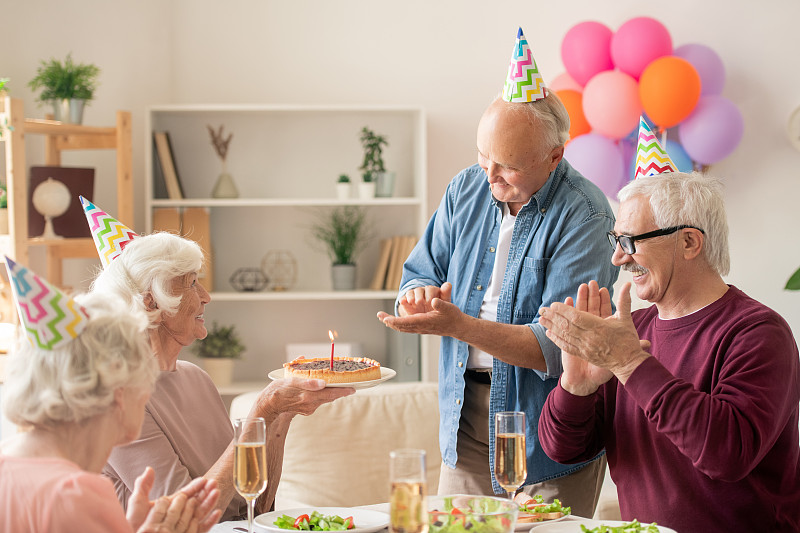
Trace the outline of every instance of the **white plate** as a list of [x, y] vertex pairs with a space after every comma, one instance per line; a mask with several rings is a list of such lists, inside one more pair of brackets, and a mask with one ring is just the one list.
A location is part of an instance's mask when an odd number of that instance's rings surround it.
[[517, 522], [515, 526], [515, 531], [527, 531], [533, 528], [561, 521], [567, 519], [571, 515], [564, 515], [564, 516], [554, 519], [536, 522], [527, 522], [521, 523]]
[[[598, 520], [572, 517], [572, 519], [558, 523], [539, 523], [534, 533], [581, 533], [581, 524], [590, 529], [603, 525], [614, 527], [627, 523], [626, 521]], [[661, 533], [676, 533], [674, 530], [663, 526], [657, 526]]]
[[269, 512], [255, 517], [254, 523], [259, 529], [276, 533], [286, 533], [290, 530], [282, 529], [274, 525], [277, 518], [285, 514], [295, 518], [304, 514], [311, 515], [314, 510], [324, 515], [337, 515], [343, 518], [352, 516], [356, 527], [347, 531], [347, 533], [372, 533], [388, 527], [389, 521], [389, 515], [383, 512], [368, 509], [335, 507], [307, 507]]
[[[381, 373], [381, 377], [375, 380], [349, 383], [328, 383], [327, 387], [335, 388], [350, 387], [359, 390], [373, 387], [396, 376], [396, 371], [386, 367], [381, 366], [380, 369]], [[271, 380], [284, 379], [284, 369], [280, 368], [272, 371], [267, 375]]]

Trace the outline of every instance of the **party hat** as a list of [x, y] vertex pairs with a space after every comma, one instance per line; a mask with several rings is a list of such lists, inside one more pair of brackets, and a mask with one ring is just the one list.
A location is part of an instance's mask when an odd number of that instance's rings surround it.
[[656, 136], [646, 122], [642, 116], [640, 120], [638, 139], [638, 144], [634, 179], [677, 171], [677, 167], [659, 142]]
[[80, 200], [82, 205], [99, 255], [104, 268], [108, 266], [117, 256], [121, 254], [126, 245], [139, 235], [100, 209], [91, 202], [80, 196]]
[[86, 310], [74, 300], [28, 269], [5, 256], [6, 265], [14, 294], [20, 319], [25, 329], [27, 337], [33, 346], [41, 349], [52, 350], [67, 343], [79, 335], [87, 324], [89, 316]]
[[503, 91], [503, 99], [509, 102], [523, 103], [536, 101], [545, 98], [547, 94], [543, 79], [532, 56], [526, 39], [521, 28], [519, 28]]

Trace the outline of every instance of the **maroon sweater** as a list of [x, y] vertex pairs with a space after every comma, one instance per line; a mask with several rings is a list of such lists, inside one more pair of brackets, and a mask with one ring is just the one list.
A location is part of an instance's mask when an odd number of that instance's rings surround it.
[[788, 325], [779, 315], [732, 286], [722, 298], [699, 311], [674, 320], [659, 320], [655, 306], [632, 313], [640, 338], [652, 341], [652, 355], [635, 370], [624, 387], [614, 377], [594, 394], [584, 397], [574, 396], [559, 386], [550, 393], [539, 422], [539, 438], [546, 453], [557, 462], [572, 463], [590, 459], [605, 447], [612, 478], [617, 486], [623, 519], [656, 522], [682, 533], [724, 531], [800, 531], [800, 437], [798, 433], [798, 403], [800, 399], [800, 364], [797, 346]]

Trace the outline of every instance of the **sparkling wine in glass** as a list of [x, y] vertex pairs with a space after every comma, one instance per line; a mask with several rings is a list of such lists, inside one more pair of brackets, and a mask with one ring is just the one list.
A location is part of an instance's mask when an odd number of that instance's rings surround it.
[[495, 447], [494, 470], [495, 477], [500, 486], [507, 491], [509, 498], [513, 499], [515, 492], [524, 482], [527, 476], [526, 459], [525, 416], [524, 412], [515, 411], [511, 412], [498, 412], [495, 416]]
[[390, 506], [390, 519], [389, 532], [394, 533], [428, 533], [428, 515], [426, 505], [426, 482], [425, 451], [418, 449], [398, 449], [390, 452], [390, 481], [391, 485]]
[[248, 507], [248, 532], [253, 533], [253, 520], [255, 500], [265, 489], [267, 484], [266, 459], [266, 426], [263, 418], [242, 418], [234, 420], [234, 443], [235, 447], [233, 477], [234, 485], [238, 493], [246, 499]]

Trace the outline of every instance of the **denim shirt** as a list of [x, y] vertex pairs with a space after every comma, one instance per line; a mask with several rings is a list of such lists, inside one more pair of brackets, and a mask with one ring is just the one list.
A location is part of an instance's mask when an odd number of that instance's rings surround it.
[[[497, 322], [528, 325], [540, 344], [547, 366], [546, 372], [517, 367], [494, 358], [490, 397], [490, 467], [493, 472], [494, 452], [494, 413], [509, 410], [526, 412], [527, 485], [569, 474], [584, 465], [560, 465], [545, 455], [538, 442], [538, 420], [547, 395], [556, 386], [562, 370], [560, 351], [545, 335], [545, 328], [538, 323], [539, 307], [577, 295], [578, 286], [593, 279], [610, 290], [620, 271], [610, 261], [612, 252], [605, 234], [614, 227], [614, 215], [603, 193], [562, 159], [545, 184], [518, 213], [498, 303]], [[415, 287], [453, 283], [452, 302], [468, 315], [478, 317], [492, 271], [502, 217], [502, 205], [493, 198], [485, 173], [477, 164], [460, 172], [450, 183], [422, 238], [405, 262], [399, 295]], [[450, 337], [442, 337], [439, 366], [440, 448], [444, 464], [452, 468], [457, 463], [456, 440], [464, 394], [464, 377], [468, 356], [468, 344]], [[496, 493], [504, 492], [495, 480], [491, 479]]]

